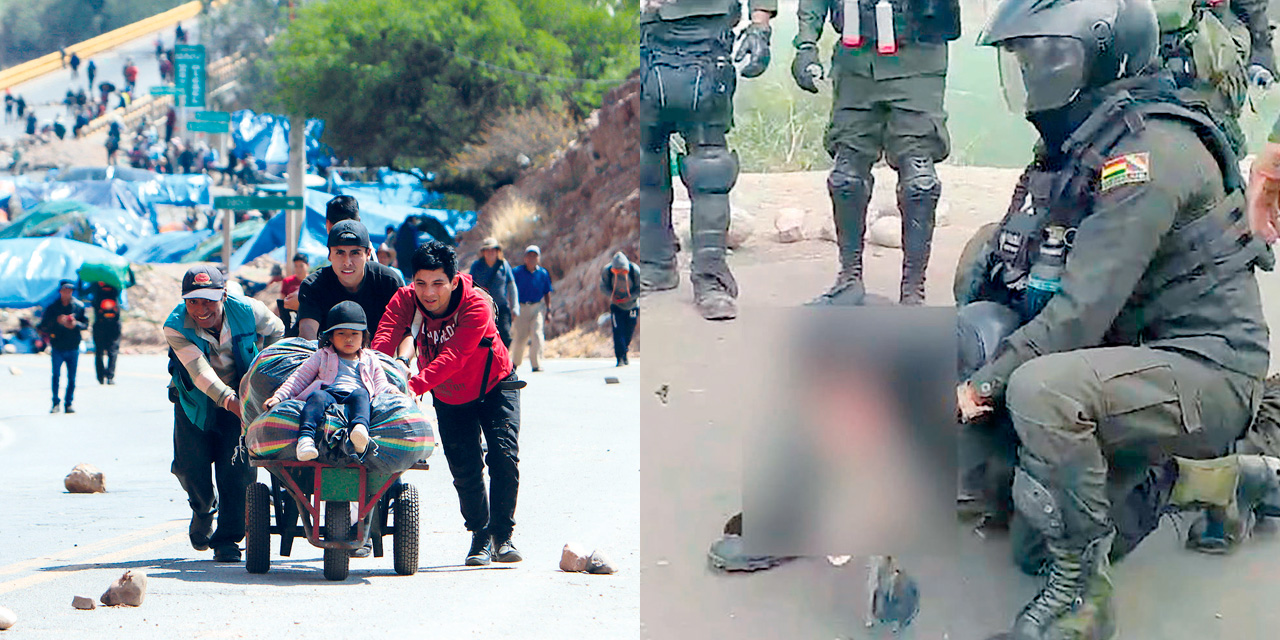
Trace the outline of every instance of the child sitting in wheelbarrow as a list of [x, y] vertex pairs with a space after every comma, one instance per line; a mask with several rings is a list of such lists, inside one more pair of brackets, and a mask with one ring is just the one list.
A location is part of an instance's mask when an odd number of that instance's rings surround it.
[[351, 443], [357, 453], [363, 453], [368, 447], [371, 400], [382, 393], [402, 393], [389, 382], [378, 359], [371, 350], [367, 350], [370, 338], [364, 310], [354, 301], [343, 301], [333, 306], [327, 313], [326, 322], [327, 329], [321, 334], [318, 350], [301, 364], [277, 391], [263, 403], [265, 411], [290, 398], [307, 399], [302, 413], [296, 450], [298, 461], [308, 461], [317, 458], [319, 453], [315, 443], [316, 434], [329, 407], [338, 403], [345, 405]]

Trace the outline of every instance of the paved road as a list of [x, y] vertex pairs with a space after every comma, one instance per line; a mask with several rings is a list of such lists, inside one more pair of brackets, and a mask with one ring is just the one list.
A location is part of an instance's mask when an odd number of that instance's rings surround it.
[[[0, 575], [0, 604], [18, 612], [19, 624], [4, 635], [25, 638], [246, 638], [431, 636], [441, 638], [635, 638], [639, 627], [639, 534], [638, 365], [618, 370], [605, 360], [552, 360], [543, 373], [531, 374], [522, 400], [521, 491], [516, 541], [527, 559], [522, 564], [477, 568], [462, 566], [470, 535], [465, 532], [443, 453], [437, 448], [428, 471], [409, 472], [404, 478], [418, 487], [422, 498], [420, 573], [409, 578], [393, 574], [390, 556], [352, 561], [349, 579], [330, 583], [321, 576], [321, 552], [298, 540], [289, 559], [274, 554], [270, 573], [250, 576], [241, 565], [214, 564], [210, 552], [195, 552], [185, 539], [189, 510], [176, 480], [170, 473], [172, 406], [165, 397], [164, 356], [122, 356], [115, 388], [99, 386], [93, 379], [91, 356], [81, 357], [76, 415], [48, 415], [48, 357], [0, 355]], [[69, 606], [73, 595], [99, 596], [112, 580], [131, 567], [149, 572], [149, 591], [144, 606], [78, 611]], [[621, 568], [613, 577], [562, 573], [557, 568], [561, 547], [572, 539], [609, 552]], [[64, 492], [62, 478], [79, 462], [93, 463], [105, 472], [108, 494], [75, 495]], [[603, 377], [617, 375], [622, 384], [606, 385]]]
[[[693, 307], [687, 276], [678, 290], [643, 299], [645, 369], [641, 378], [642, 464], [642, 638], [870, 638], [860, 624], [866, 608], [865, 561], [859, 558], [839, 569], [822, 560], [806, 560], [756, 574], [717, 575], [707, 567], [706, 552], [729, 516], [742, 508], [743, 457], [753, 444], [744, 438], [744, 426], [761, 415], [752, 402], [752, 385], [777, 357], [746, 335], [770, 309], [796, 307], [829, 285], [834, 262], [832, 244], [812, 242], [813, 256], [801, 258], [769, 246], [741, 250], [729, 259], [741, 288], [739, 320], [729, 323], [702, 322]], [[1143, 640], [1272, 639], [1280, 627], [1280, 610], [1272, 605], [1280, 598], [1280, 535], [1263, 531], [1231, 557], [1211, 557], [1183, 550], [1180, 544], [1190, 519], [1178, 531], [1169, 519], [1114, 571], [1121, 637]], [[1006, 627], [1041, 583], [1020, 573], [1011, 563], [1006, 539], [981, 540], [957, 524], [957, 556], [902, 558], [903, 569], [919, 578], [922, 599], [920, 616], [900, 638], [979, 640]], [[898, 251], [886, 250], [873, 263], [871, 290], [896, 297]], [[1270, 324], [1280, 327], [1280, 275], [1263, 273], [1259, 279]], [[931, 283], [936, 304], [947, 304], [948, 272]], [[944, 252], [954, 265], [955, 242], [946, 241]], [[654, 393], [666, 385], [665, 403]]]
[[[167, 49], [174, 45], [174, 30], [169, 28], [148, 35], [92, 57], [97, 66], [93, 92], [102, 81], [109, 81], [121, 89], [125, 87], [123, 70], [128, 59], [133, 59], [139, 69], [137, 96], [147, 95], [149, 87], [160, 84], [159, 64], [154, 54], [154, 41], [159, 35]], [[68, 89], [78, 90], [84, 87], [89, 94], [85, 69], [88, 63], [88, 59], [82, 60], [78, 78], [73, 79], [69, 67], [10, 88], [14, 96], [24, 96], [29, 109], [34, 108], [39, 123], [51, 122], [55, 116], [62, 115], [69, 131], [75, 117], [68, 117], [62, 102]], [[25, 132], [25, 121], [16, 121], [0, 124], [0, 137], [17, 137]], [[188, 43], [199, 44], [199, 31], [197, 21], [183, 22], [183, 28], [189, 31]], [[118, 107], [118, 96], [113, 94], [109, 107]]]

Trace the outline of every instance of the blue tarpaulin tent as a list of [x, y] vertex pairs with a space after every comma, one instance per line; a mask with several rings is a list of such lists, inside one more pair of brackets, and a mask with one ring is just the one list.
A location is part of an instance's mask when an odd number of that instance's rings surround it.
[[[246, 153], [251, 153], [257, 161], [259, 169], [267, 170], [268, 165], [286, 165], [288, 161], [288, 138], [290, 127], [288, 117], [266, 113], [258, 114], [250, 110], [240, 110], [231, 114], [231, 127], [234, 152], [243, 159]], [[329, 149], [318, 141], [324, 130], [324, 120], [308, 119], [306, 125], [305, 142], [308, 165], [315, 166], [322, 157], [327, 158], [330, 154]]]
[[56, 295], [60, 280], [65, 279], [76, 280], [78, 268], [86, 261], [105, 264], [122, 263], [127, 266], [128, 261], [98, 246], [61, 238], [21, 238], [0, 241], [0, 308], [23, 308], [48, 305]]
[[141, 239], [136, 245], [131, 246], [126, 256], [131, 262], [140, 263], [178, 263], [181, 258], [195, 250], [201, 243], [212, 236], [214, 232], [206, 229], [195, 231], [177, 231], [161, 233]]

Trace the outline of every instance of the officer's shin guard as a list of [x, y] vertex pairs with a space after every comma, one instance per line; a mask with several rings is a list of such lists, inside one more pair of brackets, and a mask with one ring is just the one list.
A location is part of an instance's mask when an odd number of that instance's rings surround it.
[[937, 204], [940, 198], [942, 185], [936, 174], [931, 158], [914, 157], [901, 160], [898, 170], [899, 177], [897, 194], [902, 226], [903, 269], [900, 287], [900, 304], [917, 306], [925, 303], [925, 277], [930, 256]]
[[641, 154], [638, 218], [639, 224], [639, 254], [636, 261], [640, 274], [640, 286], [643, 291], [660, 291], [677, 288], [679, 281], [676, 258], [677, 240], [673, 229], [671, 212], [673, 197], [668, 150], [667, 134], [650, 131], [646, 136], [653, 139], [643, 142]]
[[726, 263], [727, 237], [730, 221], [730, 209], [729, 194], [736, 181], [739, 166], [736, 153], [723, 146], [699, 145], [685, 159], [685, 169], [682, 176], [691, 196], [691, 225], [693, 249], [692, 276], [695, 303], [704, 318], [710, 320], [726, 320], [736, 317], [737, 284]]
[[864, 246], [865, 223], [874, 183], [869, 163], [855, 159], [852, 152], [842, 149], [837, 152], [834, 166], [828, 178], [828, 188], [832, 203], [839, 252], [840, 268], [835, 281], [829, 290], [808, 304], [813, 306], [824, 305], [856, 306], [863, 304], [865, 297], [862, 257]]
[[[1116, 635], [1115, 616], [1111, 598], [1113, 588], [1109, 576], [1109, 551], [1116, 534], [1104, 509], [1099, 508], [1097, 495], [1086, 501], [1081, 492], [1100, 490], [1099, 478], [1078, 478], [1098, 471], [1087, 469], [1060, 469], [1025, 452], [1014, 480], [1014, 499], [1019, 515], [1046, 536], [1049, 556], [1046, 585], [1020, 612], [1010, 632], [994, 636], [992, 640], [1108, 640]], [[1057, 486], [1070, 474], [1076, 474], [1070, 486]]]

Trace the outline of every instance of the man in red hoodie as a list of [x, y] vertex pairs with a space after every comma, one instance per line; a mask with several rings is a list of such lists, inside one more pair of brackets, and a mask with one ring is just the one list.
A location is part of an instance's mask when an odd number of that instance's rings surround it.
[[[523, 558], [512, 542], [519, 475], [518, 471], [519, 391], [525, 384], [518, 381], [508, 353], [497, 332], [494, 302], [484, 290], [474, 286], [470, 275], [458, 273], [456, 255], [452, 247], [433, 241], [419, 247], [411, 256], [412, 284], [399, 289], [390, 300], [379, 325], [371, 347], [397, 357], [408, 366], [413, 352], [417, 353], [418, 373], [409, 380], [413, 394], [432, 393], [444, 452], [454, 479], [466, 527], [474, 537], [465, 564], [475, 566], [497, 562], [518, 562]], [[491, 484], [486, 497], [483, 469], [487, 462]], [[481, 454], [480, 434], [488, 445], [488, 455]]]

